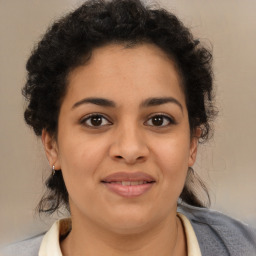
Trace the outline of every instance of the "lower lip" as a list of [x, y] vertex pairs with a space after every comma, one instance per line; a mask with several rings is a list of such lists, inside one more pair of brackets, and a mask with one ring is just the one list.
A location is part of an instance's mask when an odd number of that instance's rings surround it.
[[149, 183], [138, 185], [130, 185], [126, 186], [116, 183], [104, 183], [104, 184], [110, 191], [115, 193], [123, 197], [137, 197], [142, 195], [146, 193], [152, 187], [154, 183]]

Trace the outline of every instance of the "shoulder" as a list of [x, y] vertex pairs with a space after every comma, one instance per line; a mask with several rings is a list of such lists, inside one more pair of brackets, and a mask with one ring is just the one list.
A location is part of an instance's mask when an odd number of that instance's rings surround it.
[[241, 222], [225, 215], [217, 211], [212, 210], [204, 208], [195, 207], [185, 204], [181, 204], [177, 210], [184, 214], [190, 221], [193, 227], [195, 232], [203, 255], [217, 255], [248, 256], [256, 255], [256, 230]]
[[41, 234], [36, 236], [19, 242], [9, 245], [5, 247], [0, 250], [0, 255], [3, 256], [18, 256], [16, 255], [23, 256], [37, 256], [39, 251], [40, 245], [42, 241], [44, 234]]

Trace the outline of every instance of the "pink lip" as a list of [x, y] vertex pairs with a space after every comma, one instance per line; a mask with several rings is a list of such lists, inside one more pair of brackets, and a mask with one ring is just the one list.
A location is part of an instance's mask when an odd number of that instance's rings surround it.
[[129, 173], [131, 172], [116, 172], [118, 173], [114, 173], [110, 175], [109, 175], [102, 180], [103, 182], [107, 182], [107, 183], [111, 182], [126, 181], [141, 181], [152, 182], [156, 180], [151, 176], [148, 174], [141, 172]]
[[[155, 179], [151, 176], [147, 174], [141, 172], [131, 173], [122, 172], [118, 172], [110, 175], [103, 179], [102, 182], [110, 191], [124, 197], [136, 197], [142, 195], [148, 191], [154, 184], [155, 183]], [[143, 184], [131, 185], [122, 185], [121, 183], [122, 181], [131, 182], [144, 182]]]

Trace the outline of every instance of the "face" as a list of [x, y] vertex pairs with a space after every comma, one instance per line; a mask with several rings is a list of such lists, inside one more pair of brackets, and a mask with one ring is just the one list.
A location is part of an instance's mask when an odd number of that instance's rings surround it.
[[110, 45], [94, 50], [92, 57], [86, 65], [77, 68], [70, 73], [68, 90], [60, 109], [57, 141], [53, 140], [44, 130], [42, 138], [50, 164], [55, 166], [56, 170], [61, 169], [69, 195], [71, 213], [73, 218], [87, 221], [116, 232], [126, 232], [145, 228], [161, 222], [169, 216], [176, 215], [177, 200], [183, 188], [188, 168], [193, 165], [196, 156], [197, 138], [191, 138], [185, 99], [179, 75], [172, 61], [156, 45], [144, 44], [128, 49], [120, 45]]

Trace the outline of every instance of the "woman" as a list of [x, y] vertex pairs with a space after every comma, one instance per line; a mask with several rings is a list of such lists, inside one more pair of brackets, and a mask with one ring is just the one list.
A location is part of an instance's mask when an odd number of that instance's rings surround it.
[[[30, 255], [164, 255], [256, 255], [256, 231], [228, 217], [206, 208], [208, 194], [203, 184], [196, 176], [192, 168], [196, 158], [198, 143], [208, 140], [210, 132], [210, 122], [216, 114], [213, 106], [212, 85], [211, 53], [200, 44], [174, 15], [164, 10], [147, 8], [137, 0], [114, 1], [89, 1], [70, 14], [53, 24], [33, 52], [27, 63], [28, 77], [23, 93], [28, 101], [28, 106], [25, 112], [25, 120], [34, 130], [35, 134], [41, 137], [52, 172], [47, 182], [48, 192], [39, 203], [39, 211], [53, 213], [63, 205], [70, 211], [71, 218], [57, 221], [46, 234], [14, 245], [9, 248], [9, 254]], [[202, 189], [206, 198], [206, 202], [199, 197], [197, 183]]]

